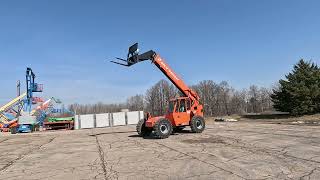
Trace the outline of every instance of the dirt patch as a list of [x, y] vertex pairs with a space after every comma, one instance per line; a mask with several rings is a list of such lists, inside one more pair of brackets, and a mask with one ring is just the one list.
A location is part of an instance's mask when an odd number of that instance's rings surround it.
[[196, 143], [211, 143], [224, 144], [226, 143], [222, 138], [218, 137], [212, 137], [208, 138], [194, 139], [190, 139], [184, 140], [181, 142], [193, 144]]

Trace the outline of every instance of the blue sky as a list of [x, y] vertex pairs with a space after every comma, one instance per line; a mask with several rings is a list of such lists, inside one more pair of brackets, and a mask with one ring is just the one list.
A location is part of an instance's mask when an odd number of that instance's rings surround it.
[[109, 63], [116, 56], [126, 56], [128, 46], [135, 42], [140, 42], [140, 51], [146, 51], [152, 49], [160, 53], [175, 71], [189, 84], [194, 84], [201, 80], [211, 79], [217, 82], [225, 80], [238, 89], [245, 88], [253, 84], [269, 87], [291, 70], [293, 64], [301, 58], [320, 63], [320, 1], [282, 0], [244, 0], [240, 1], [232, 0], [171, 1], [167, 0], [159, 1], [119, 1], [41, 0], [30, 0], [26, 1], [6, 0], [0, 2], [0, 64], [1, 70], [0, 83], [0, 105], [15, 96], [15, 82], [20, 79], [24, 83], [25, 68], [30, 65], [36, 73], [38, 82], [44, 84], [45, 92], [39, 96], [49, 97], [53, 96], [61, 99], [66, 103], [93, 103], [98, 101], [108, 103], [125, 101], [126, 97], [139, 93], [144, 93], [148, 88], [159, 80], [165, 78], [157, 68], [148, 62], [138, 64], [130, 68], [126, 68]]

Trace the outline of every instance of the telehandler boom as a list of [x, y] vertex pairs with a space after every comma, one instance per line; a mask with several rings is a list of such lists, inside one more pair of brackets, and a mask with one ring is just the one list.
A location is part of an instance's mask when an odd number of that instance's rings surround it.
[[181, 78], [180, 79], [177, 75], [161, 57], [157, 53], [152, 50], [146, 52], [142, 54], [139, 54], [138, 43], [133, 44], [130, 48], [126, 59], [116, 58], [126, 63], [122, 63], [113, 61], [110, 62], [125, 66], [130, 66], [142, 61], [151, 60], [163, 73], [181, 92], [184, 96], [177, 98], [169, 100], [169, 106], [168, 113], [165, 115], [156, 117], [152, 117], [149, 113], [145, 119], [141, 119], [137, 125], [136, 129], [140, 136], [148, 136], [154, 131], [156, 137], [163, 139], [169, 137], [173, 131], [181, 131], [184, 127], [189, 126], [191, 127], [191, 131], [195, 133], [201, 133], [205, 128], [205, 122], [203, 116], [203, 107], [200, 102], [200, 98], [197, 93], [188, 87]]

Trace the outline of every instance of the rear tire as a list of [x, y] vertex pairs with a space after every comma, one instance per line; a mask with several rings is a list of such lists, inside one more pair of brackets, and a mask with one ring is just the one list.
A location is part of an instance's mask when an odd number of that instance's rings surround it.
[[148, 136], [152, 133], [152, 128], [145, 127], [145, 119], [141, 119], [141, 121], [140, 119], [136, 127], [137, 132], [141, 137]]
[[199, 116], [195, 116], [191, 119], [190, 123], [191, 131], [194, 133], [202, 133], [205, 128], [205, 122], [203, 117]]
[[161, 119], [157, 121], [154, 127], [155, 135], [157, 138], [162, 139], [168, 138], [172, 132], [173, 129], [172, 126], [171, 122], [167, 119]]

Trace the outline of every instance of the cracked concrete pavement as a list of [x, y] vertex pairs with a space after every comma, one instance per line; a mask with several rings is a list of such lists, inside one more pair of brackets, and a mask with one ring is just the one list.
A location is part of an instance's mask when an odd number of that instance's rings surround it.
[[192, 134], [187, 130], [182, 133], [177, 133], [164, 140], [149, 138], [144, 139], [136, 135], [134, 126], [68, 131], [41, 132], [30, 134], [20, 134], [16, 135], [2, 134], [0, 138], [0, 179], [12, 180], [23, 179], [29, 180], [46, 179], [100, 179], [104, 180], [109, 179], [320, 179], [320, 131], [319, 126], [282, 125], [259, 122], [247, 122], [219, 123], [209, 124], [203, 134]]

